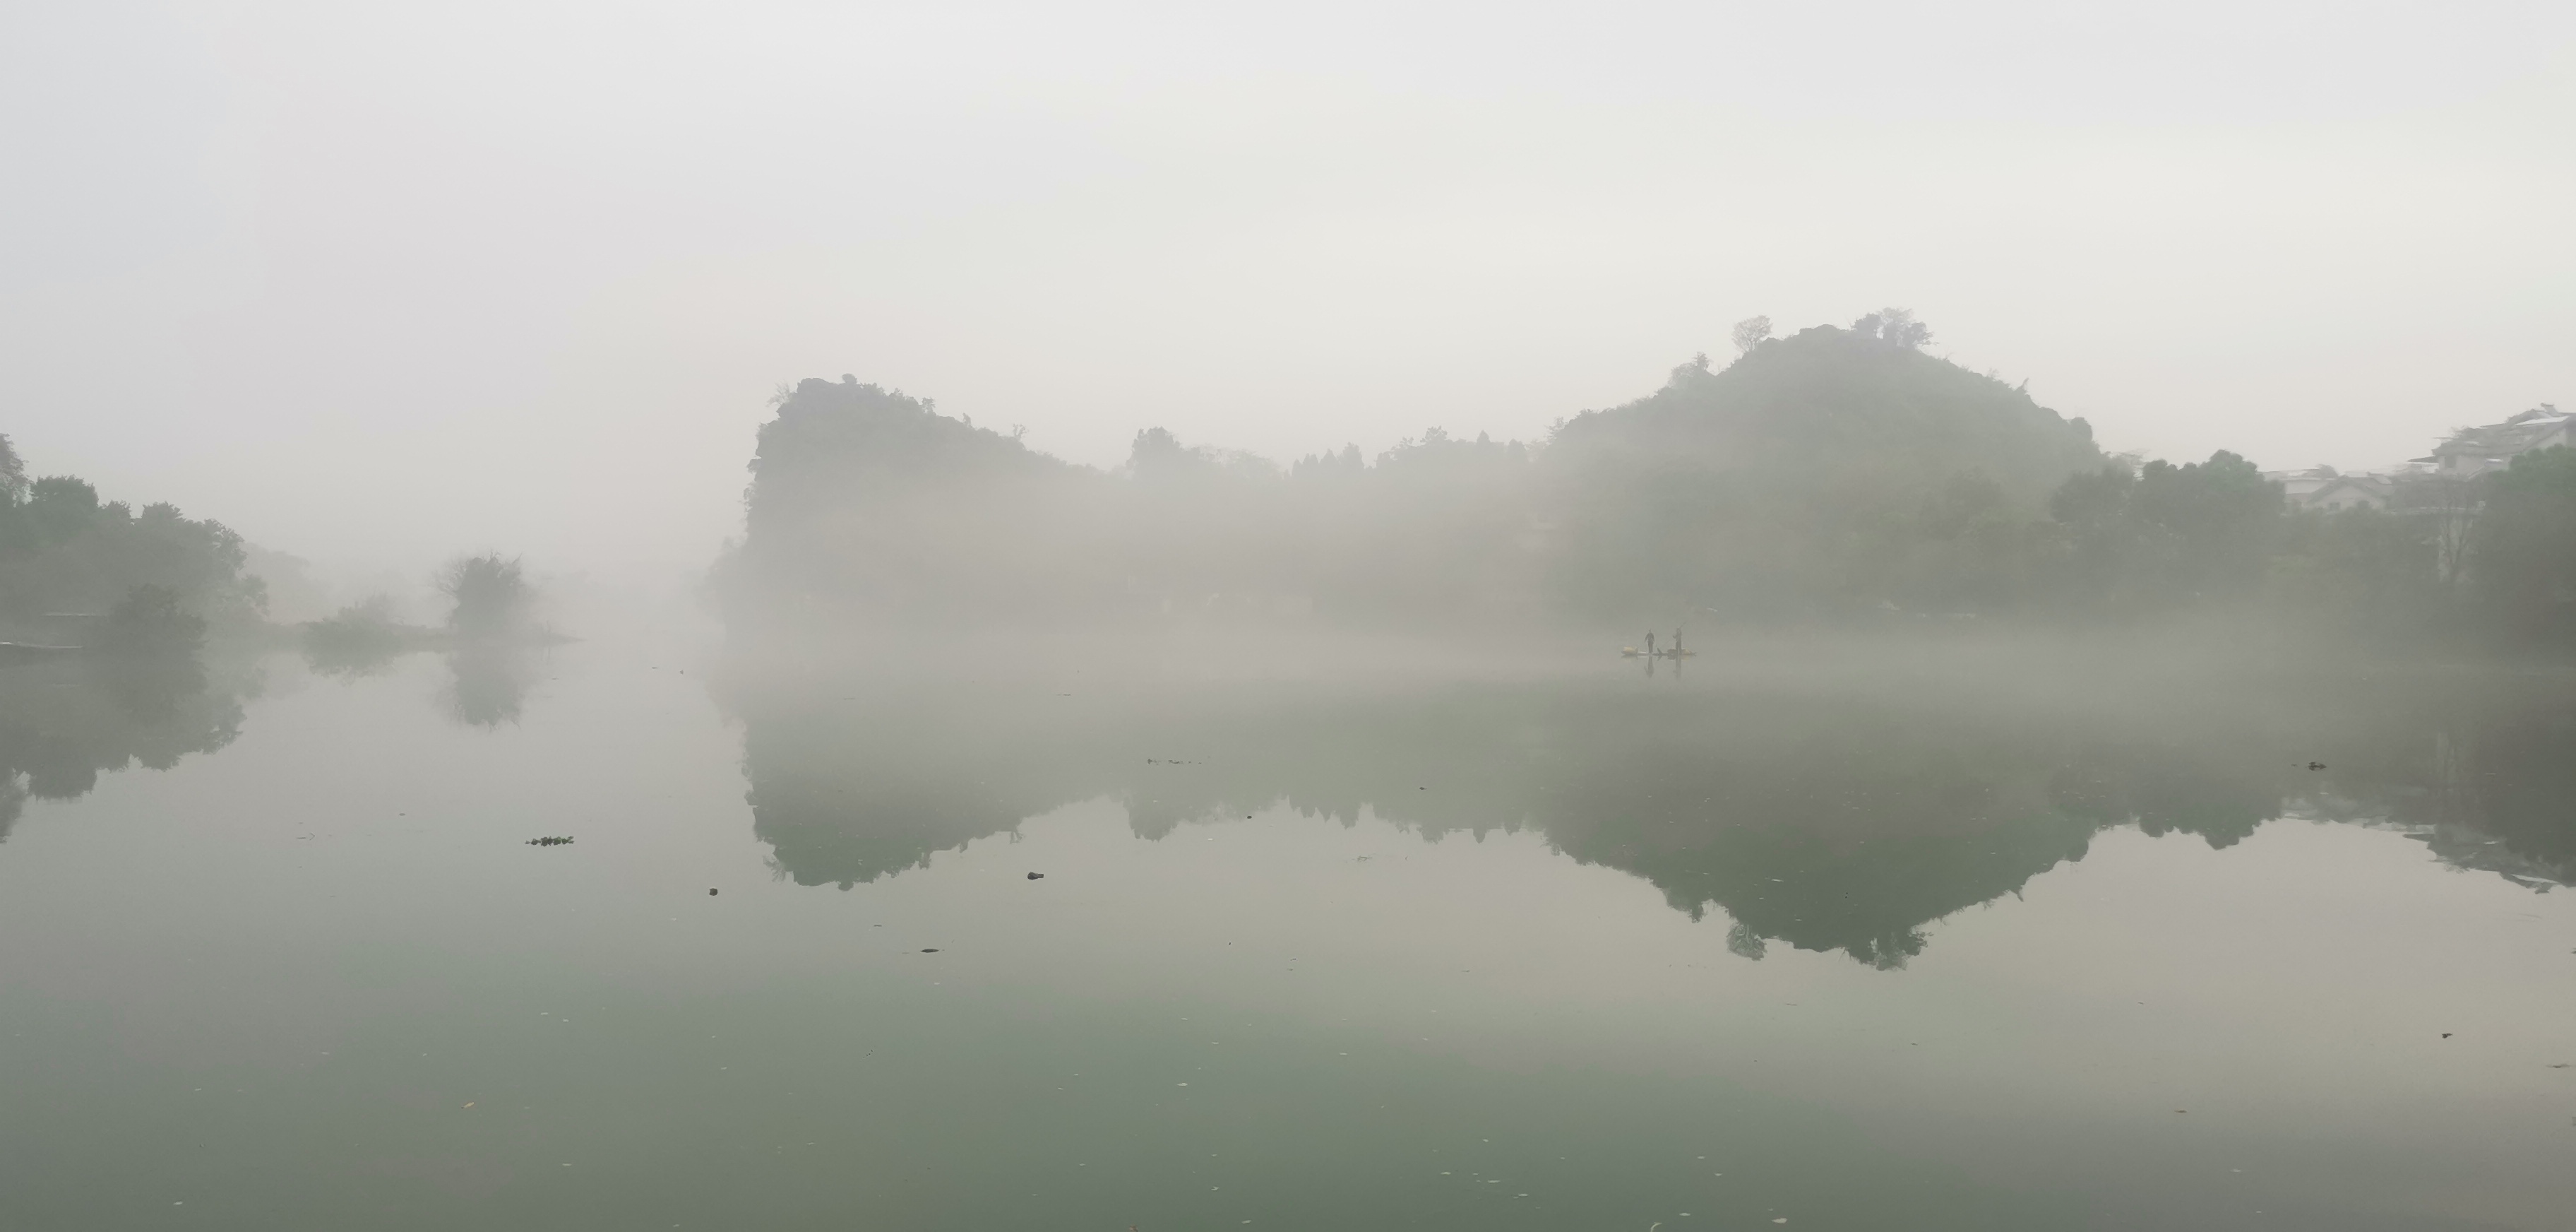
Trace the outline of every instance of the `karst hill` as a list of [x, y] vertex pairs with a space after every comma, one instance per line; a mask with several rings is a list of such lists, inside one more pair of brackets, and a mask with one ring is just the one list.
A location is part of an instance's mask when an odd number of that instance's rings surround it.
[[1864, 328], [1820, 327], [1757, 343], [1724, 369], [1685, 363], [1652, 395], [1565, 419], [1542, 443], [1499, 442], [1430, 429], [1371, 460], [1348, 448], [1286, 464], [1181, 443], [1159, 427], [1140, 431], [1128, 464], [1108, 471], [1062, 462], [906, 394], [854, 381], [806, 380], [782, 396], [752, 466], [748, 537], [722, 569], [727, 594], [745, 614], [976, 622], [1183, 619], [1466, 625], [1671, 618], [1705, 610], [1754, 616], [1960, 601], [1950, 591], [1996, 584], [1975, 574], [2015, 567], [2054, 487], [2103, 464], [2088, 427], [2038, 405], [2020, 390]]

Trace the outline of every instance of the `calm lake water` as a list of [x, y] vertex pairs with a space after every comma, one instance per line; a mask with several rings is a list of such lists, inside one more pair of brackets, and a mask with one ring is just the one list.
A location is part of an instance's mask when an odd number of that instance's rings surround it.
[[2576, 777], [2576, 680], [2539, 671], [2310, 672], [2248, 682], [1991, 662], [1911, 675], [1862, 656], [1713, 650], [1679, 676], [1610, 657], [1524, 671], [1256, 672], [1063, 654], [1044, 665], [755, 670], [640, 637], [484, 662], [413, 656], [360, 676], [320, 675], [291, 656], [213, 669], [202, 687], [51, 664], [0, 670], [0, 1226], [12, 1229], [1899, 1229], [2568, 1229], [2576, 1217]]

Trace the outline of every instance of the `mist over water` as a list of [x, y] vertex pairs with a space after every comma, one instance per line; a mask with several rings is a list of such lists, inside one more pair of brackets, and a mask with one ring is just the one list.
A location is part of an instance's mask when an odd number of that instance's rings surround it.
[[1538, 442], [1425, 436], [1277, 464], [1142, 428], [1124, 466], [1084, 467], [855, 376], [782, 387], [752, 459], [744, 528], [685, 597], [588, 587], [497, 550], [454, 555], [409, 599], [382, 592], [293, 624], [270, 612], [307, 579], [217, 521], [110, 501], [68, 476], [16, 483], [0, 518], [13, 640], [0, 647], [0, 1063], [11, 1226], [558, 1227], [1586, 1226], [2543, 1228], [2568, 1208], [2576, 858], [2565, 569], [2576, 453], [2542, 446], [2481, 477], [2406, 477], [2386, 508], [2315, 508], [2232, 452], [2182, 464], [2105, 455], [2088, 424], [1922, 350], [1930, 327], [1895, 309], [1783, 336], [1748, 320], [1731, 364], [1694, 359], [1644, 398], [1569, 418]]
[[112, 5], [0, 14], [0, 321], [0, 1124], [0, 1229], [2126, 1229], [2557, 1230], [2576, 1196], [2576, 417], [2567, 403], [2568, 16], [2549, 6], [1890, 10], [1042, 7], [199, 9]]
[[1141, 428], [1124, 466], [1084, 467], [855, 376], [783, 387], [753, 455], [743, 531], [685, 596], [598, 587], [498, 550], [456, 554], [409, 599], [378, 593], [293, 624], [270, 613], [300, 576], [214, 520], [110, 501], [68, 476], [24, 482], [0, 512], [11, 639], [0, 652], [0, 1005], [1, 1193], [10, 1227], [1004, 1226], [2546, 1228], [2571, 1206], [2575, 676], [2565, 655], [2576, 453], [2539, 446], [2480, 476], [2394, 479], [2387, 507], [2318, 508], [2229, 451], [2186, 464], [2105, 455], [2088, 424], [1922, 350], [1928, 325], [1888, 310], [1783, 336], [1748, 320], [1734, 361], [1681, 364], [1658, 390], [1520, 442], [1429, 433], [1374, 456], [1346, 448], [1280, 465]]
[[2576, 703], [2564, 673], [2261, 669], [2069, 642], [1717, 637], [1677, 665], [1534, 644], [1509, 657], [1341, 639], [1256, 658], [1228, 638], [923, 641], [792, 660], [671, 632], [603, 635], [535, 653], [497, 724], [462, 662], [413, 653], [368, 674], [311, 674], [292, 656], [208, 685], [215, 722], [106, 696], [5, 737], [30, 789], [0, 856], [9, 1091], [12, 1216], [37, 1228], [189, 1216], [219, 1225], [548, 1226], [864, 1222], [894, 1226], [1324, 1223], [1529, 1227], [1691, 1221], [1838, 1226], [2545, 1227], [2569, 1199], [2562, 1150], [2569, 874], [2564, 735]]

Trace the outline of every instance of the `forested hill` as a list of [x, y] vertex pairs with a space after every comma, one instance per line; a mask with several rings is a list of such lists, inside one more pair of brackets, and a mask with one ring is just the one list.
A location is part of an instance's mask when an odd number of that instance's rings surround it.
[[1485, 625], [1578, 619], [1671, 621], [1702, 609], [1799, 615], [1890, 602], [1959, 606], [1963, 588], [1991, 597], [1998, 579], [1946, 577], [1963, 559], [1994, 554], [1992, 525], [2025, 527], [2041, 518], [2049, 489], [2101, 461], [2088, 432], [2001, 383], [1867, 330], [1822, 327], [1759, 343], [1724, 371], [1684, 364], [1661, 391], [1620, 407], [1577, 415], [1540, 446], [1462, 439], [1433, 428], [1372, 460], [1349, 448], [1285, 466], [1181, 443], [1159, 427], [1140, 431], [1129, 464], [1109, 473], [1067, 464], [896, 390], [808, 379], [783, 396], [753, 460], [746, 541], [721, 570], [737, 615], [994, 620], [1197, 615]]
[[1721, 372], [1698, 362], [1678, 368], [1662, 391], [1617, 408], [1585, 413], [1562, 425], [1549, 443], [1546, 496], [1560, 537], [1553, 591], [1593, 612], [1716, 608], [1724, 613], [1797, 615], [1880, 602], [1947, 608], [1983, 606], [2016, 580], [1995, 575], [2018, 548], [2003, 529], [2037, 521], [2052, 488], [2105, 462], [2083, 420], [2067, 420], [2011, 386], [1882, 337], [1865, 321], [1853, 329], [1822, 326], [1758, 343]]
[[1780, 490], [1843, 495], [1858, 485], [1922, 488], [1956, 474], [1984, 473], [2018, 499], [2035, 501], [2074, 472], [2097, 468], [2103, 460], [2085, 420], [2068, 420], [2001, 381], [1855, 329], [1819, 325], [1788, 338], [1762, 340], [1724, 370], [1711, 370], [1705, 358], [1675, 370], [1663, 390], [1619, 407], [1580, 414], [1562, 425], [1551, 440], [1560, 461], [1643, 470], [1678, 468], [1694, 473], [1740, 472]]
[[1119, 579], [1103, 572], [1095, 513], [1108, 477], [1028, 449], [1015, 438], [937, 414], [931, 402], [846, 377], [840, 384], [808, 378], [778, 400], [778, 416], [760, 430], [747, 501], [747, 539], [720, 571], [734, 598], [765, 610], [828, 619], [853, 612], [896, 618], [1098, 606]]
[[1080, 473], [1082, 469], [1028, 449], [1013, 438], [939, 415], [928, 401], [847, 378], [839, 384], [808, 378], [778, 400], [778, 416], [760, 430], [748, 510], [750, 532], [790, 534], [817, 519], [829, 519], [850, 506], [893, 501], [922, 488], [944, 489], [985, 483], [1038, 484]]
[[[1711, 621], [2034, 619], [2122, 622], [2190, 608], [2295, 611], [2300, 619], [2409, 632], [2478, 621], [2497, 579], [2541, 577], [2545, 599], [2571, 570], [2506, 564], [2513, 544], [2573, 541], [2576, 477], [2561, 482], [2537, 456], [2495, 489], [2502, 509], [2538, 531], [2469, 535], [2466, 556], [2436, 542], [2461, 527], [2406, 513], [2294, 511], [2248, 460], [2226, 451], [2187, 465], [2105, 459], [2087, 424], [2038, 405], [2019, 389], [1920, 351], [1928, 331], [1893, 311], [1778, 338], [1742, 335], [1734, 364], [1685, 363], [1652, 395], [1563, 420], [1543, 443], [1468, 440], [1432, 427], [1372, 459], [1349, 447], [1282, 465], [1141, 430], [1127, 464], [1107, 471], [1067, 464], [903, 394], [860, 383], [806, 380], [783, 398], [754, 459], [747, 539], [718, 570], [736, 627], [925, 620], [944, 625], [1156, 620], [1320, 621], [1404, 631], [1571, 624], [1627, 630]], [[2576, 621], [2535, 598], [2526, 626], [2576, 629]]]

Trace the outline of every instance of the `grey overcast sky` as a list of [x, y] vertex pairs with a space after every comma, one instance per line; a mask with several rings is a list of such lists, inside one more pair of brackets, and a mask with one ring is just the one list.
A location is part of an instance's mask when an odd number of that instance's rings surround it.
[[846, 373], [912, 391], [1076, 461], [1115, 462], [1140, 426], [1283, 458], [1352, 441], [1372, 451], [1430, 426], [1529, 438], [1563, 414], [1638, 397], [1756, 312], [1788, 330], [1903, 304], [1935, 328], [1933, 351], [2019, 382], [2117, 447], [2176, 457], [2232, 447], [2266, 465], [2386, 463], [2419, 454], [2437, 432], [2576, 394], [2576, 4], [1509, 4], [598, 4], [170, 4], [15, 0], [0, 6], [0, 417], [38, 471], [82, 473], [115, 499], [171, 500], [288, 552], [405, 567], [492, 545], [559, 567], [697, 563], [735, 529], [752, 435], [778, 382]]

